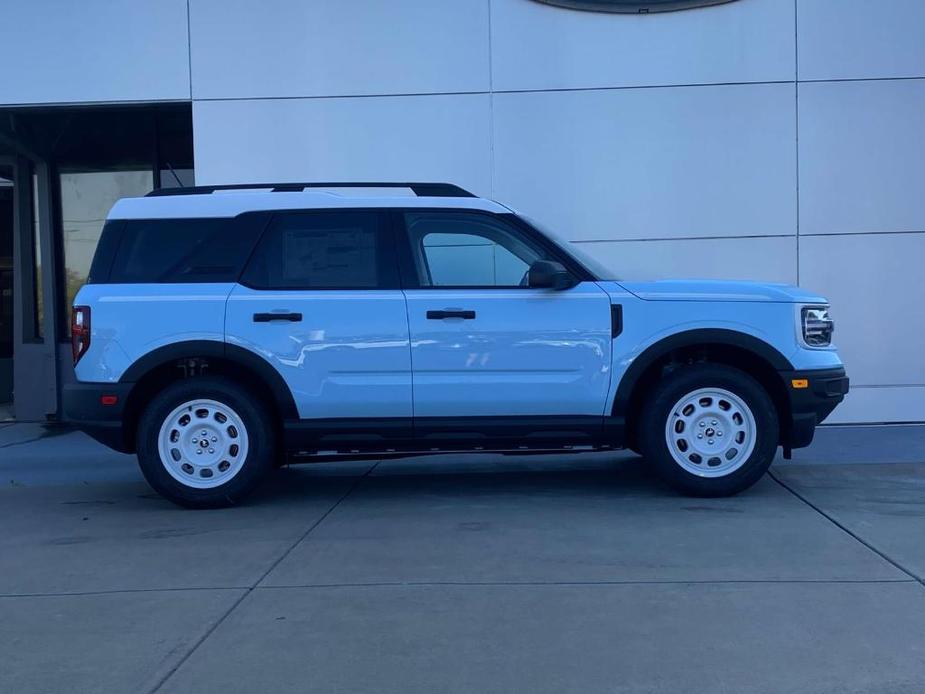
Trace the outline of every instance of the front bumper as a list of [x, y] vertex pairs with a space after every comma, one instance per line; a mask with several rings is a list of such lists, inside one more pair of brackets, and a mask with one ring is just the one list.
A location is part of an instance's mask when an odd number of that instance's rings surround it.
[[[68, 383], [62, 388], [62, 407], [65, 421], [73, 424], [101, 443], [121, 452], [133, 452], [124, 432], [123, 419], [126, 401], [133, 384], [112, 383]], [[107, 403], [114, 396], [116, 401], [111, 404], [104, 404], [104, 396]]]
[[[833, 369], [785, 371], [780, 372], [787, 395], [791, 421], [782, 422], [782, 444], [787, 458], [791, 449], [808, 446], [812, 442], [816, 426], [822, 422], [844, 398], [849, 390], [849, 380], [843, 367]], [[806, 381], [806, 387], [795, 387], [794, 382]]]

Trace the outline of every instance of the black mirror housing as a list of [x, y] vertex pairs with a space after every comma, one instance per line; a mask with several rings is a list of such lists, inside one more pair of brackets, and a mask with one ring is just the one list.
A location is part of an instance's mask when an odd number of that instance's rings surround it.
[[572, 287], [575, 283], [572, 277], [566, 268], [561, 264], [557, 262], [548, 260], [537, 260], [530, 267], [528, 273], [528, 286], [531, 288], [547, 288], [555, 290], [563, 290]]

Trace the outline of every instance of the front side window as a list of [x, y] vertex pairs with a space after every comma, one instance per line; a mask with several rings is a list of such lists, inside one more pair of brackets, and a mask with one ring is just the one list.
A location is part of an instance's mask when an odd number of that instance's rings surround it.
[[375, 211], [332, 210], [328, 211], [281, 213], [275, 216], [254, 254], [241, 280], [248, 286], [265, 289], [367, 289], [399, 287], [398, 273], [393, 244], [381, 221], [381, 214]]
[[550, 259], [547, 253], [517, 229], [502, 221], [485, 214], [450, 211], [406, 212], [405, 221], [419, 281], [423, 287], [526, 287], [529, 267], [537, 260]]

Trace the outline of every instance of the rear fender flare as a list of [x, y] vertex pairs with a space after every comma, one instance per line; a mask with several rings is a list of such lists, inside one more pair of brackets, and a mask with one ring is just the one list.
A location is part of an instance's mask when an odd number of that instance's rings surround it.
[[284, 419], [298, 419], [298, 413], [291, 390], [279, 372], [264, 358], [254, 352], [239, 346], [212, 340], [194, 340], [175, 343], [155, 349], [136, 360], [123, 374], [119, 380], [120, 383], [135, 383], [156, 368], [178, 360], [200, 357], [213, 357], [236, 363], [256, 374], [266, 385], [272, 394], [281, 415]]

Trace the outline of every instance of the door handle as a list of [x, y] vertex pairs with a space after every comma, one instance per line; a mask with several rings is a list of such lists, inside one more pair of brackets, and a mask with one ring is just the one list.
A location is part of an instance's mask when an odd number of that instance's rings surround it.
[[259, 323], [277, 321], [302, 322], [302, 313], [296, 312], [289, 313], [275, 312], [268, 313], [257, 313], [253, 314], [253, 321]]
[[459, 318], [467, 320], [475, 319], [476, 315], [475, 310], [446, 309], [448, 310], [428, 310], [426, 314], [427, 319], [438, 320], [449, 318]]

